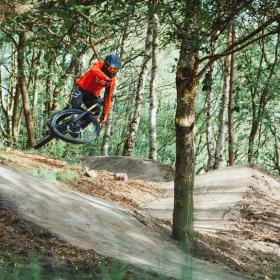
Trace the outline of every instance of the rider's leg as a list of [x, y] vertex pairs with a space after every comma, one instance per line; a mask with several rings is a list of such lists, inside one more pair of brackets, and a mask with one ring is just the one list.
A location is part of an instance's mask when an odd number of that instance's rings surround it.
[[83, 104], [84, 100], [84, 94], [81, 88], [80, 87], [76, 87], [75, 91], [72, 93], [71, 102], [70, 100], [71, 104], [71, 107], [74, 109], [81, 109], [81, 105]]

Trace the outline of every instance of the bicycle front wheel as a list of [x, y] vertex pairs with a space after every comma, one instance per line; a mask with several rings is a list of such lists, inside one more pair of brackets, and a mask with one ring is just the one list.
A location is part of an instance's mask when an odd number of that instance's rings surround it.
[[89, 113], [88, 113], [81, 117], [81, 115], [85, 113], [84, 111], [76, 109], [66, 109], [68, 110], [59, 111], [53, 115], [50, 121], [50, 126], [54, 134], [59, 138], [67, 142], [75, 144], [82, 144], [94, 141], [98, 137], [99, 133], [100, 127], [98, 120], [93, 116]]

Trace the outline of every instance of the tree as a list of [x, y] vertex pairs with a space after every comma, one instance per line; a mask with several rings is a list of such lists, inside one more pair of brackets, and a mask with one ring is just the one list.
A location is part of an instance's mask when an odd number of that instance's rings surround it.
[[[230, 72], [229, 91], [228, 112], [228, 162], [229, 166], [235, 165], [234, 164], [234, 160], [235, 162], [234, 155], [234, 145], [233, 126], [232, 112], [233, 106], [233, 99], [234, 101], [233, 95], [234, 93], [233, 88], [235, 76], [235, 60], [236, 54], [231, 54], [230, 57]], [[230, 33], [230, 44], [233, 44], [235, 41], [235, 33], [234, 24], [232, 24], [229, 31]]]
[[224, 69], [223, 73], [224, 77], [223, 92], [220, 103], [219, 124], [218, 134], [217, 136], [215, 154], [213, 169], [218, 169], [222, 160], [223, 153], [225, 141], [225, 131], [227, 126], [228, 114], [227, 116], [228, 110], [228, 105], [230, 86], [230, 55], [228, 55], [224, 57]]
[[132, 120], [130, 124], [128, 136], [124, 146], [123, 155], [126, 156], [132, 156], [139, 124], [140, 123], [142, 104], [143, 99], [144, 95], [144, 87], [147, 73], [148, 69], [148, 64], [151, 59], [152, 36], [153, 24], [152, 18], [153, 17], [149, 16], [148, 23], [146, 39], [143, 60], [140, 73], [138, 79], [135, 101], [135, 106]]
[[[159, 20], [158, 16], [155, 11], [152, 16], [152, 20], [153, 24], [152, 31], [153, 36], [152, 43], [152, 67], [151, 71], [150, 90], [150, 116], [149, 139], [150, 149], [149, 154], [149, 158], [155, 160], [157, 159], [157, 135], [156, 131], [157, 115], [157, 102], [156, 83], [157, 85], [156, 79], [158, 68], [158, 38]], [[153, 8], [155, 9], [155, 5]]]
[[25, 45], [25, 35], [26, 37], [25, 31], [21, 31], [19, 35], [18, 52], [18, 86], [22, 96], [24, 112], [27, 130], [28, 136], [28, 147], [33, 147], [36, 143], [35, 137], [34, 126], [32, 115], [30, 108], [30, 104], [29, 97], [25, 79], [24, 64], [25, 55], [24, 57]]
[[174, 199], [173, 226], [172, 234], [173, 238], [183, 242], [184, 246], [191, 252], [193, 248], [193, 199], [194, 177], [195, 160], [194, 151], [194, 137], [195, 115], [195, 100], [197, 92], [198, 81], [199, 49], [199, 28], [198, 21], [201, 11], [201, 1], [188, 1], [185, 8], [184, 31], [182, 35], [180, 55], [178, 62], [176, 75], [177, 103], [176, 118], [175, 122], [176, 126], [176, 165]]
[[[236, 16], [249, 10], [258, 8], [263, 12], [263, 3], [255, 3], [239, 1], [228, 1], [221, 3], [214, 3], [218, 6], [213, 8], [210, 4], [211, 9], [207, 10], [207, 6], [202, 6], [201, 1], [189, 1], [184, 5], [183, 14], [183, 32], [179, 33], [181, 45], [180, 54], [177, 68], [176, 77], [177, 99], [176, 122], [176, 164], [174, 198], [173, 227], [172, 237], [184, 243], [183, 244], [190, 252], [193, 248], [193, 197], [195, 161], [194, 152], [195, 103], [198, 83], [201, 76], [214, 61], [243, 49], [257, 40], [278, 32], [279, 30], [277, 26], [266, 32], [260, 35], [262, 31], [279, 20], [279, 14], [271, 15], [266, 10], [264, 13], [267, 18], [255, 29], [246, 33], [233, 43], [216, 53], [212, 54], [207, 54], [200, 59], [199, 52], [202, 48], [206, 37], [205, 32], [213, 43], [213, 37], [218, 39], [217, 34], [222, 34], [228, 27]], [[201, 30], [199, 26], [207, 26], [211, 22], [210, 27], [208, 31]], [[205, 16], [207, 12], [209, 17]]]

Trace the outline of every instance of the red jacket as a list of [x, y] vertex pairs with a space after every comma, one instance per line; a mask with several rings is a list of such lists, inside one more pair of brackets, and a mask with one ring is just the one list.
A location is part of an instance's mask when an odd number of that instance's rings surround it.
[[113, 92], [115, 87], [116, 79], [117, 78], [109, 78], [102, 70], [104, 63], [103, 61], [99, 61], [93, 64], [93, 65], [88, 72], [85, 73], [82, 77], [77, 80], [76, 84], [80, 87], [94, 96], [98, 97], [99, 96], [102, 89], [105, 88], [106, 84], [110, 81], [109, 86], [109, 91], [108, 95], [105, 99], [104, 118], [106, 119], [110, 111], [112, 100]]

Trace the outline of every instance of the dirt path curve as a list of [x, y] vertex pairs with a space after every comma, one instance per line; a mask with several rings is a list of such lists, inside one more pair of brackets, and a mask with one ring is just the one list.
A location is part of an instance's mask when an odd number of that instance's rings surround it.
[[[195, 207], [194, 211], [195, 229], [201, 232], [215, 232], [221, 230], [226, 230], [240, 222], [237, 218], [239, 218], [239, 213], [241, 208], [256, 207], [260, 206], [263, 201], [269, 201], [273, 204], [280, 201], [280, 183], [271, 177], [252, 168], [240, 166], [226, 168], [200, 175], [195, 177], [194, 200]], [[164, 197], [153, 201], [145, 208], [148, 212], [157, 218], [171, 220], [173, 211], [174, 189], [174, 181], [170, 182], [162, 182], [165, 192]], [[253, 205], [253, 197], [258, 195], [254, 202], [259, 205]], [[260, 207], [259, 211], [264, 210]]]
[[[233, 166], [196, 176], [194, 192], [194, 222], [196, 238], [196, 255], [202, 258], [220, 263], [239, 271], [262, 278], [280, 279], [279, 263], [280, 255], [280, 182], [254, 166]], [[142, 209], [147, 216], [151, 215], [171, 225], [172, 221], [174, 193], [173, 170], [169, 167], [150, 160], [146, 160], [114, 156], [116, 157], [87, 157], [82, 160], [83, 164], [90, 169], [107, 170], [118, 173], [120, 168], [130, 179], [141, 178], [150, 181], [157, 181], [161, 187], [161, 194], [141, 205]]]
[[159, 272], [166, 276], [171, 276], [180, 279], [229, 279], [245, 279], [240, 276], [229, 272], [221, 268], [188, 256], [182, 253], [178, 247], [149, 229], [134, 218], [132, 213], [118, 206], [82, 193], [72, 191], [61, 186], [49, 184], [34, 177], [0, 166], [0, 200], [3, 205], [14, 209], [27, 219], [49, 230], [73, 245], [85, 249], [92, 249], [103, 255], [115, 258], [141, 267]]
[[[267, 279], [280, 279], [279, 269], [280, 255], [280, 184], [276, 179], [257, 170], [244, 166], [235, 166], [207, 173], [196, 177], [195, 181], [194, 198], [194, 227], [200, 248], [197, 253], [202, 258], [215, 260], [217, 262], [226, 264], [231, 268]], [[164, 197], [155, 200], [145, 207], [145, 211], [149, 214], [157, 218], [172, 222], [173, 205], [174, 195], [174, 182], [165, 182], [161, 184], [165, 187]]]

